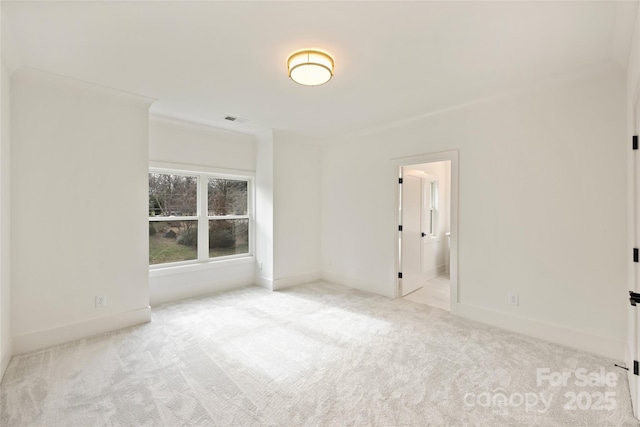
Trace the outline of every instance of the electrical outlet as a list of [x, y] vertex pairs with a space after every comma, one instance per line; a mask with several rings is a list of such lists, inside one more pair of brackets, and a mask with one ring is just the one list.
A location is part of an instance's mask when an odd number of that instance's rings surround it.
[[518, 306], [519, 304], [519, 295], [517, 294], [509, 294], [509, 304], [511, 305]]
[[259, 270], [262, 270], [263, 268], [263, 263], [261, 262], [258, 263]]
[[106, 307], [107, 304], [106, 297], [105, 295], [95, 296], [95, 307], [98, 308]]

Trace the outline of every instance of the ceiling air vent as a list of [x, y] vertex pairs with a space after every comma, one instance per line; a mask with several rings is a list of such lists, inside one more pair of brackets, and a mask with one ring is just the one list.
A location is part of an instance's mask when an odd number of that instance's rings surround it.
[[225, 120], [232, 122], [241, 123], [245, 123], [249, 121], [248, 119], [241, 118], [233, 116], [225, 116], [224, 119]]

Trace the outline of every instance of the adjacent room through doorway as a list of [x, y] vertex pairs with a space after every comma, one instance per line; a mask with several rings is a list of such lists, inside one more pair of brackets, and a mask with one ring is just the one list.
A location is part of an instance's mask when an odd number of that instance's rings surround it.
[[402, 277], [400, 281], [399, 296], [405, 299], [450, 311], [451, 302], [450, 262], [451, 198], [451, 160], [445, 160], [402, 166], [400, 172], [401, 176], [399, 208], [401, 224], [399, 228], [400, 234], [400, 261]]

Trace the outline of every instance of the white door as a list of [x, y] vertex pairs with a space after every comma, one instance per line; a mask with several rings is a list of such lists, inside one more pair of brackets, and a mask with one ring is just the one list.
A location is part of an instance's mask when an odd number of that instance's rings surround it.
[[421, 226], [422, 182], [421, 178], [405, 174], [403, 177], [402, 190], [402, 224], [401, 265], [402, 279], [401, 294], [404, 296], [422, 287], [422, 234]]
[[[627, 305], [628, 314], [627, 331], [627, 341], [625, 359], [626, 365], [628, 369], [628, 377], [634, 413], [637, 417], [640, 412], [638, 409], [640, 389], [638, 380], [640, 377], [634, 373], [634, 361], [638, 361], [640, 352], [638, 336], [640, 329], [639, 324], [640, 316], [638, 316], [638, 310], [640, 310], [640, 302], [637, 306]], [[632, 175], [631, 196], [632, 201], [631, 206], [631, 227], [629, 231], [631, 235], [631, 243], [633, 248], [640, 248], [640, 165], [639, 150], [632, 150], [632, 164], [631, 171]], [[639, 263], [632, 261], [631, 266], [629, 285], [630, 283], [630, 291], [640, 294], [640, 272]], [[640, 106], [637, 102], [634, 113], [634, 135], [638, 135], [640, 127]], [[631, 253], [628, 255], [631, 260]]]

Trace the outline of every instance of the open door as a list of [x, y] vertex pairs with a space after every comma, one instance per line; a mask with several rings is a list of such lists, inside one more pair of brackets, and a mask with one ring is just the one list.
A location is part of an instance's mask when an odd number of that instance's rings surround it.
[[[627, 304], [627, 340], [625, 356], [625, 361], [628, 368], [628, 378], [635, 417], [639, 416], [638, 405], [640, 401], [639, 395], [640, 391], [638, 371], [638, 363], [640, 350], [638, 336], [640, 330], [638, 310], [640, 310], [640, 303], [636, 306]], [[630, 208], [631, 219], [630, 224], [630, 241], [632, 248], [640, 248], [640, 166], [639, 151], [637, 147], [637, 137], [634, 137], [634, 145], [631, 156], [631, 180], [630, 197], [632, 202]], [[633, 263], [630, 256], [630, 265], [629, 290], [634, 293], [640, 293], [640, 265], [637, 261], [637, 249], [634, 249]], [[634, 135], [638, 135], [640, 130], [640, 97], [634, 109]]]
[[421, 228], [422, 220], [421, 210], [422, 200], [422, 179], [418, 177], [403, 173], [402, 184], [402, 200], [401, 211], [402, 215], [401, 266], [402, 277], [401, 288], [401, 295], [404, 296], [422, 287], [422, 232]]
[[[393, 295], [398, 299], [424, 286], [429, 271], [425, 262], [424, 241], [428, 238], [429, 227], [438, 228], [441, 238], [450, 240], [450, 245], [443, 246], [449, 256], [442, 262], [446, 272], [447, 258], [449, 267], [449, 307], [452, 313], [458, 314], [458, 243], [458, 150], [446, 151], [407, 157], [392, 160], [394, 176], [390, 176], [396, 184], [397, 193], [394, 202], [395, 215], [393, 229], [395, 233], [396, 251], [394, 255], [397, 277], [393, 282]], [[439, 188], [435, 190], [425, 188], [430, 180], [428, 176], [431, 172], [419, 168], [420, 166], [439, 162], [446, 163]], [[430, 213], [438, 212], [438, 203], [429, 203], [427, 195], [432, 193], [444, 195], [439, 204], [446, 208], [446, 212], [441, 219], [439, 227], [437, 218], [434, 223], [427, 221], [430, 209], [434, 210]], [[407, 203], [406, 196], [409, 192], [414, 194], [421, 193], [413, 198], [415, 202]], [[420, 250], [408, 251], [409, 246], [418, 246]], [[417, 212], [417, 215], [404, 215], [410, 211]], [[404, 262], [409, 258], [409, 264]]]

